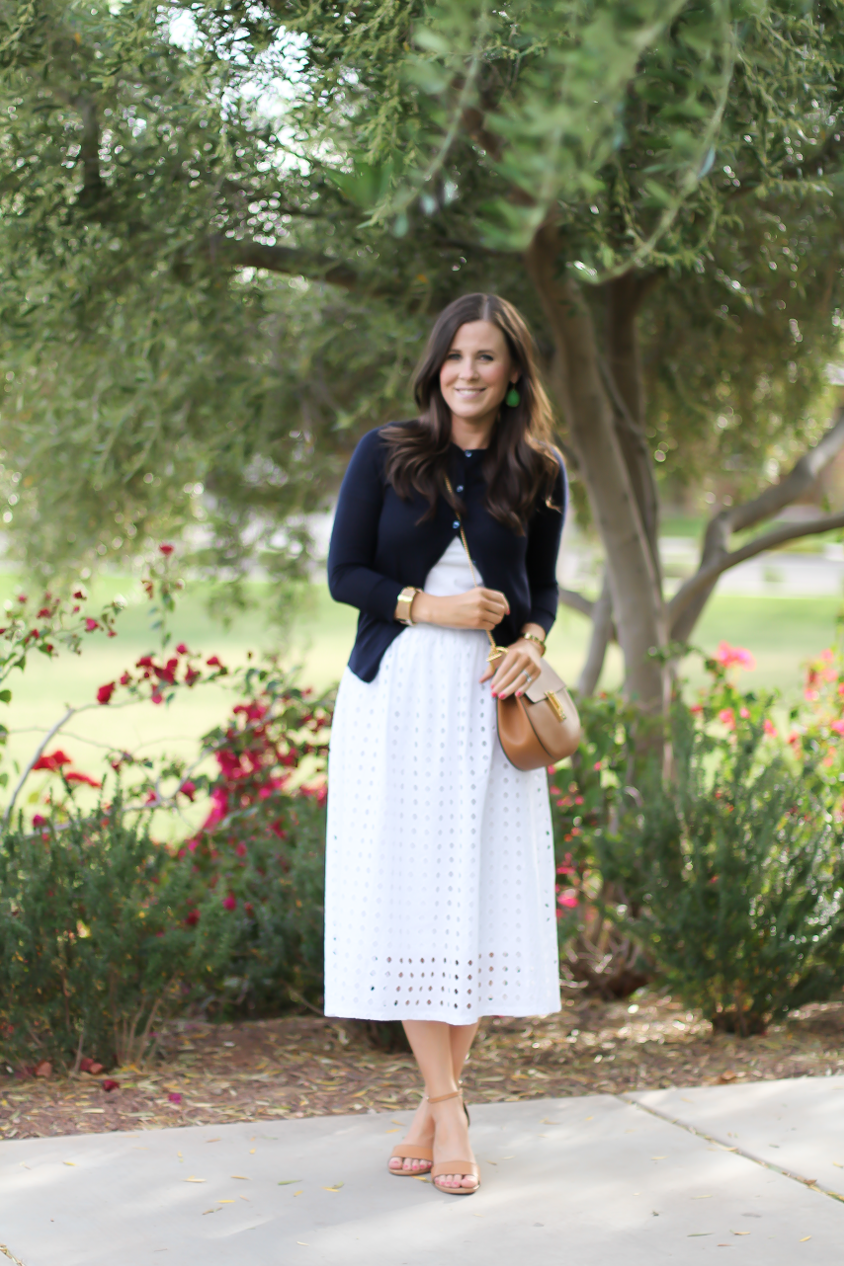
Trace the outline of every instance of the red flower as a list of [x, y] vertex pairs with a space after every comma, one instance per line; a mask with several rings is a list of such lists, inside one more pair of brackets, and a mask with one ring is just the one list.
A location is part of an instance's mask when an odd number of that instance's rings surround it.
[[88, 616], [85, 621], [86, 632], [92, 632], [99, 628], [99, 623], [94, 619]]
[[47, 819], [38, 813], [33, 816], [32, 823], [33, 827], [37, 829], [47, 824]]
[[184, 683], [190, 687], [201, 675], [198, 671], [192, 668], [188, 668], [185, 674]]
[[185, 795], [190, 801], [194, 800], [196, 789], [196, 784], [189, 780], [185, 780], [179, 788], [179, 792]]
[[81, 588], [73, 592], [73, 598], [81, 600], [85, 600], [87, 596], [86, 592]]
[[137, 668], [153, 669], [154, 665], [151, 656], [145, 655], [140, 658], [136, 664]]
[[187, 915], [184, 922], [189, 926], [195, 926], [198, 922], [200, 918], [200, 912], [196, 909], [192, 909]]
[[33, 771], [44, 770], [52, 772], [56, 772], [64, 765], [72, 763], [71, 758], [60, 749], [48, 755], [42, 755], [35, 763], [32, 767]]
[[174, 1104], [181, 1104], [182, 1100], [182, 1094], [175, 1092], [170, 1092], [168, 1095], [168, 1101]]
[[99, 789], [103, 785], [86, 774], [77, 772], [68, 772], [65, 776], [67, 782], [72, 783], [84, 784]]
[[112, 1079], [104, 1079], [101, 1084], [103, 1090], [107, 1093], [120, 1088], [119, 1082]]
[[164, 543], [159, 545], [159, 549], [160, 553], [167, 557], [171, 555], [174, 551], [174, 545]]
[[208, 666], [217, 667], [223, 667], [223, 665], [218, 657], [215, 654], [206, 661]]
[[119, 680], [120, 684], [125, 686], [131, 683], [131, 678], [127, 671], [123, 673]]
[[163, 703], [163, 697], [157, 688], [153, 692], [151, 696], [151, 702], [157, 705]]
[[230, 911], [236, 909], [237, 905], [237, 898], [232, 894], [229, 895], [223, 899], [222, 904], [223, 908]]
[[235, 852], [237, 856], [242, 857], [246, 856], [248, 850], [244, 842], [241, 841], [236, 845]]
[[40, 609], [37, 614], [37, 618], [49, 618], [52, 613], [50, 608], [46, 607]]
[[186, 655], [190, 653], [188, 649], [184, 643], [179, 643], [175, 649], [178, 654], [182, 655]]
[[28, 600], [26, 595], [22, 594], [18, 595], [18, 601], [23, 604], [27, 602], [27, 600]]
[[116, 685], [115, 681], [103, 685], [98, 688], [96, 698], [98, 703], [102, 705], [107, 705], [110, 701]]

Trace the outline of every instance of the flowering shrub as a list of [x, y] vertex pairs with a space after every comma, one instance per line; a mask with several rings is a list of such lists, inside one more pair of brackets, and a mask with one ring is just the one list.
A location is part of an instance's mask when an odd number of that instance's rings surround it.
[[[47, 1058], [56, 1065], [79, 1066], [83, 1058], [108, 1064], [139, 1061], [155, 1047], [157, 1027], [174, 1009], [182, 1007], [228, 959], [236, 934], [215, 896], [201, 888], [191, 870], [150, 838], [147, 824], [126, 814], [119, 796], [89, 817], [71, 813], [60, 826], [44, 822], [35, 834], [16, 829], [5, 834], [0, 855], [0, 1053], [10, 1067]], [[191, 908], [201, 915], [194, 922], [185, 918]]]

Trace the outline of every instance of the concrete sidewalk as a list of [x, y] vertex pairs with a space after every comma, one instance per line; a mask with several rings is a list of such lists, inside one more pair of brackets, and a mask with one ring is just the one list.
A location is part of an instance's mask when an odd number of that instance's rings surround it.
[[427, 1180], [391, 1178], [385, 1170], [387, 1156], [411, 1114], [330, 1117], [0, 1143], [0, 1244], [24, 1266], [138, 1266], [149, 1263], [184, 1266], [322, 1264], [327, 1266], [508, 1265], [528, 1254], [531, 1265], [638, 1266], [720, 1257], [763, 1266], [800, 1262], [837, 1266], [844, 1256], [844, 1204], [829, 1193], [844, 1187], [844, 1078], [820, 1078], [712, 1088], [481, 1105], [473, 1109], [473, 1140], [484, 1182], [480, 1193], [465, 1199], [440, 1194]]

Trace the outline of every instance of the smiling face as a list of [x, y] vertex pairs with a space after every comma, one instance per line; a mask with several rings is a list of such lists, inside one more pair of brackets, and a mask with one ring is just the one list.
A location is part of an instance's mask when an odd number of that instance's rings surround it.
[[439, 375], [440, 388], [446, 404], [451, 412], [453, 425], [462, 423], [475, 431], [489, 433], [510, 385], [519, 379], [519, 372], [510, 355], [504, 335], [491, 321], [479, 320], [461, 325], [455, 335]]

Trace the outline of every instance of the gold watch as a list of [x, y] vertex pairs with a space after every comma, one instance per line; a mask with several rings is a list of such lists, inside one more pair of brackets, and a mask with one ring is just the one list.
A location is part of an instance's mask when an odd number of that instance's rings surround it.
[[546, 646], [544, 640], [538, 636], [530, 632], [522, 632], [520, 635], [521, 639], [525, 640], [529, 640], [537, 644], [540, 649], [541, 656], [544, 656], [546, 652]]
[[411, 612], [413, 601], [416, 595], [422, 591], [418, 588], [410, 586], [406, 586], [400, 593], [397, 600], [397, 607], [406, 604], [406, 615], [399, 614], [397, 618], [399, 622], [412, 627], [415, 623], [412, 619]]

